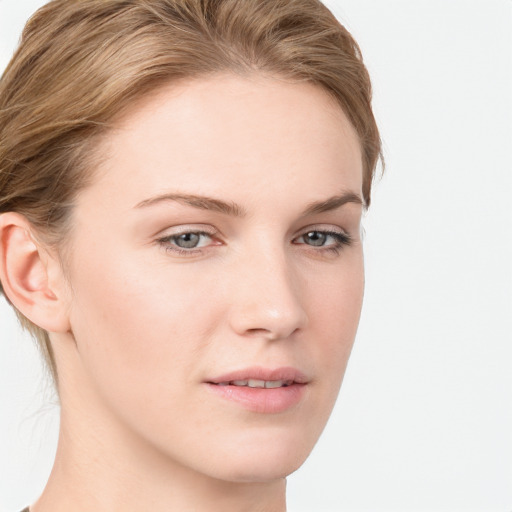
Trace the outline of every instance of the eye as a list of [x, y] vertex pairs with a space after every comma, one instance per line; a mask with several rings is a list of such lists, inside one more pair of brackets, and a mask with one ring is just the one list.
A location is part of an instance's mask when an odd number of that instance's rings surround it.
[[337, 251], [344, 246], [349, 245], [352, 241], [351, 237], [347, 233], [327, 230], [310, 230], [305, 233], [294, 240], [294, 243], [299, 244], [303, 244], [315, 247], [330, 249]]
[[195, 233], [191, 232], [178, 235], [171, 237], [170, 241], [174, 243], [179, 247], [185, 249], [191, 249], [203, 246], [206, 238], [207, 239], [210, 237], [204, 233]]
[[165, 247], [166, 250], [173, 251], [180, 253], [192, 253], [196, 250], [212, 245], [212, 234], [201, 231], [189, 231], [171, 235], [158, 239], [158, 243]]

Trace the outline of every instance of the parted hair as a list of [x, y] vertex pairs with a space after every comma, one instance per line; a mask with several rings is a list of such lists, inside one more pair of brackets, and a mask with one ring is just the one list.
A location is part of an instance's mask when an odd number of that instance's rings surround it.
[[[64, 245], [71, 226], [70, 217], [75, 197], [92, 179], [97, 156], [95, 149], [102, 137], [113, 125], [114, 121], [148, 93], [175, 81], [200, 77], [222, 72], [245, 74], [257, 72], [286, 79], [313, 83], [327, 91], [340, 105], [358, 134], [363, 156], [363, 193], [366, 205], [370, 204], [371, 185], [381, 152], [381, 142], [371, 106], [371, 83], [358, 46], [350, 34], [319, 0], [53, 0], [36, 12], [26, 25], [18, 48], [0, 80], [0, 213], [15, 212], [24, 215], [44, 242], [57, 250]], [[57, 376], [49, 334], [17, 312], [21, 324], [35, 336], [55, 381]]]

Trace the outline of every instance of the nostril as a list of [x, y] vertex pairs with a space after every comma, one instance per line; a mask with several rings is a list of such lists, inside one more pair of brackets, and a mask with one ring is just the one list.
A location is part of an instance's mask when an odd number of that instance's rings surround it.
[[250, 328], [252, 329], [247, 329], [246, 334], [250, 336], [257, 337], [264, 337], [262, 336], [268, 337], [272, 337], [273, 335], [272, 331], [268, 329], [258, 328]]
[[247, 329], [245, 335], [250, 337], [259, 338], [264, 338], [273, 341], [286, 338], [293, 334], [293, 333], [299, 329], [297, 328], [291, 330], [285, 329], [280, 329], [276, 327], [275, 329], [269, 329], [259, 328]]

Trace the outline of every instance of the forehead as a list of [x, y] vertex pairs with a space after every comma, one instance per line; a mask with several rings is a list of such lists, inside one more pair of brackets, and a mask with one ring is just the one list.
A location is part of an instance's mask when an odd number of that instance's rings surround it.
[[113, 187], [117, 190], [116, 199], [136, 204], [146, 196], [161, 193], [165, 188], [187, 193], [230, 194], [237, 186], [254, 195], [265, 193], [270, 185], [277, 192], [291, 194], [296, 186], [324, 189], [350, 189], [360, 193], [362, 185], [362, 162], [360, 144], [356, 133], [340, 107], [330, 95], [318, 86], [308, 83], [296, 83], [258, 75], [239, 77], [228, 74], [179, 83], [159, 89], [146, 97], [118, 122], [115, 128], [106, 138], [102, 148], [107, 156], [100, 167], [99, 178], [92, 188], [98, 194]]

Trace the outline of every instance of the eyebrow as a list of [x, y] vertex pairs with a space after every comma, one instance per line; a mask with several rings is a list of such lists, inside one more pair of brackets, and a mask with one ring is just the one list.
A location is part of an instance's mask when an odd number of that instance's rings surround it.
[[315, 214], [322, 213], [338, 209], [339, 208], [348, 203], [352, 203], [357, 205], [364, 206], [365, 203], [360, 195], [354, 192], [348, 191], [339, 195], [320, 201], [314, 202], [309, 204], [304, 213], [305, 216]]
[[205, 196], [185, 194], [164, 194], [145, 200], [137, 204], [135, 208], [142, 208], [154, 205], [158, 203], [165, 202], [174, 201], [200, 209], [213, 211], [236, 217], [242, 217], [246, 215], [246, 211], [240, 206], [233, 202], [229, 202]]
[[[244, 217], [247, 213], [243, 207], [233, 202], [228, 202], [206, 196], [186, 194], [177, 194], [172, 193], [160, 195], [144, 200], [136, 205], [135, 208], [145, 208], [163, 202], [175, 201], [199, 209], [213, 211], [235, 217]], [[308, 205], [304, 211], [303, 216], [311, 215], [335, 210], [348, 203], [364, 206], [364, 202], [360, 195], [354, 192], [348, 191], [324, 200], [313, 202]]]

